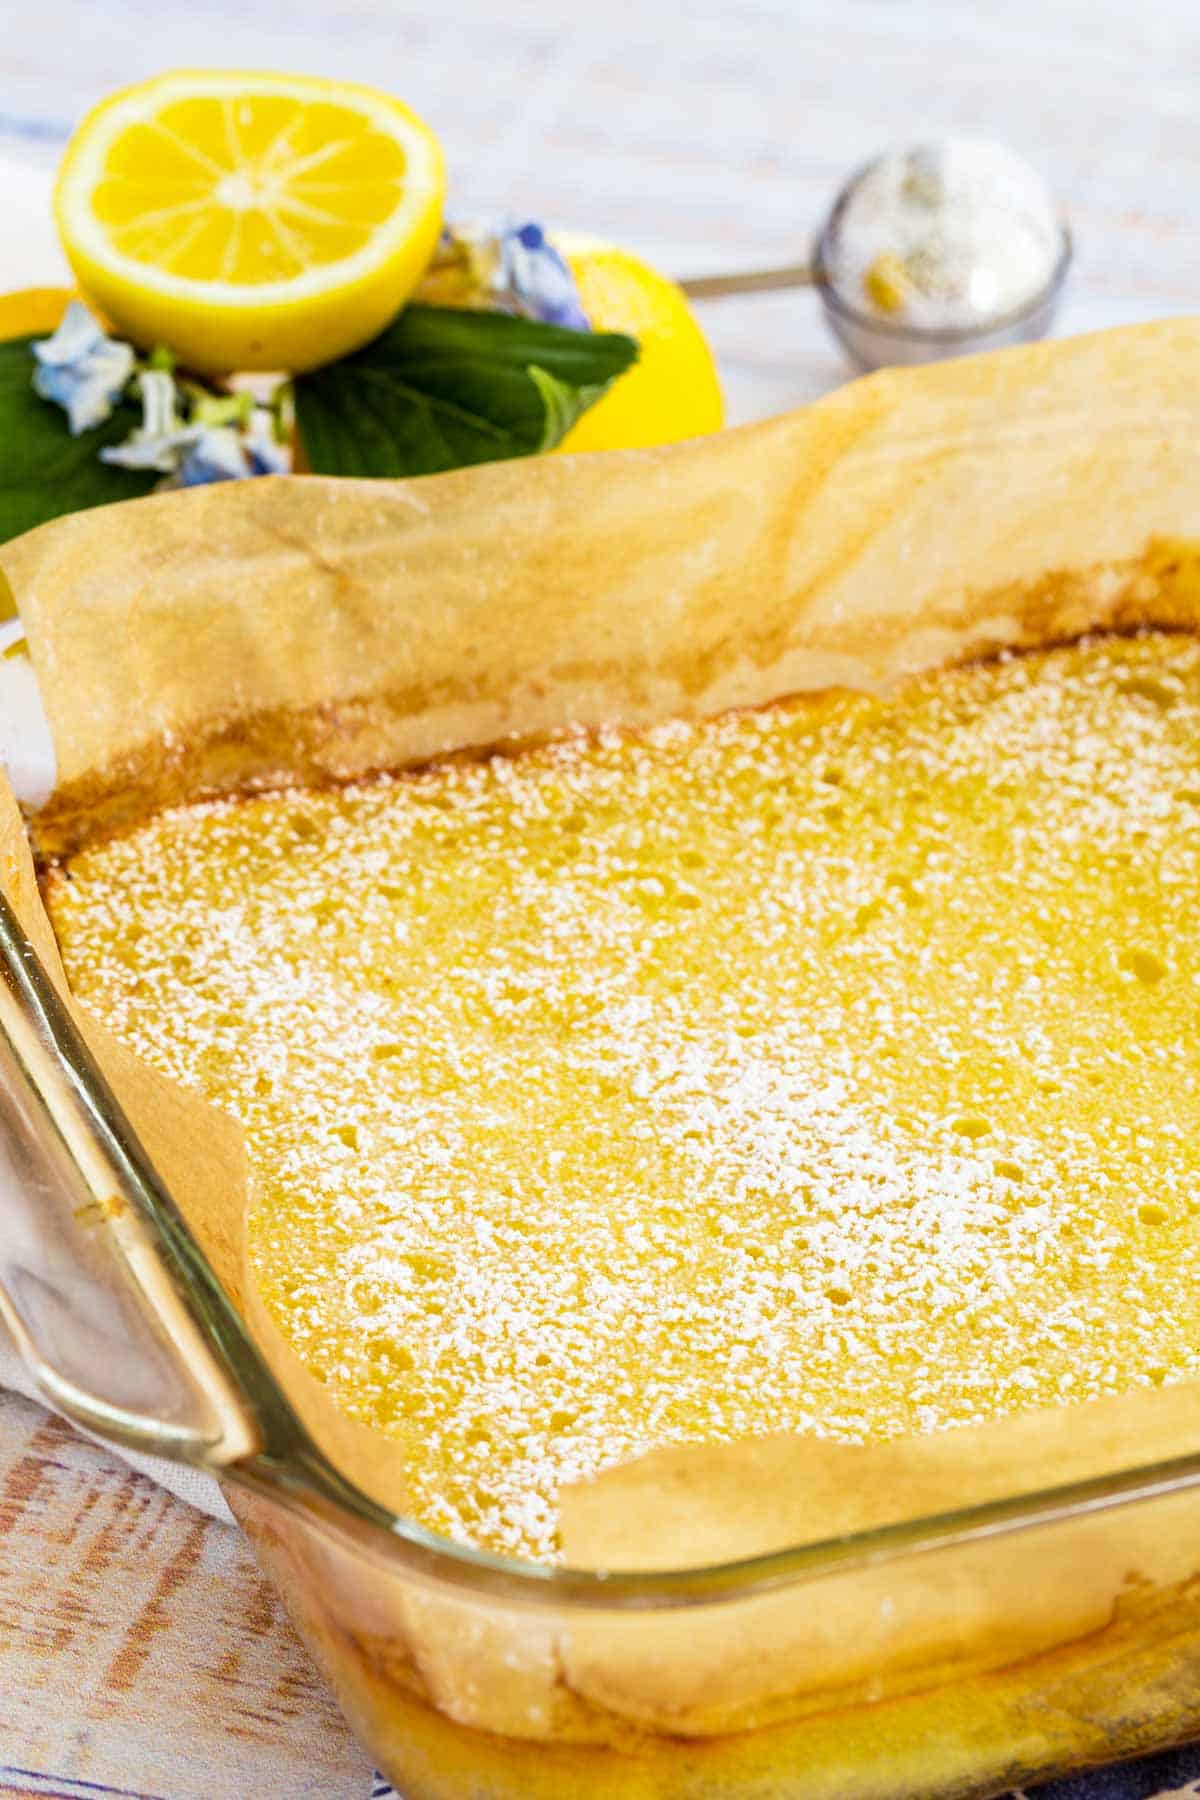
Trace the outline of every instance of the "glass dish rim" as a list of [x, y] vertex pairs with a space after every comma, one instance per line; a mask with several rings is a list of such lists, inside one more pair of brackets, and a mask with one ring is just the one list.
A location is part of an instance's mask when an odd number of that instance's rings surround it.
[[217, 1479], [277, 1503], [392, 1571], [508, 1603], [588, 1611], [652, 1612], [730, 1604], [798, 1586], [884, 1567], [904, 1559], [960, 1549], [1174, 1496], [1200, 1487], [1200, 1453], [1121, 1468], [1062, 1485], [1021, 1490], [973, 1505], [898, 1519], [838, 1536], [819, 1538], [721, 1562], [642, 1570], [589, 1568], [517, 1558], [457, 1543], [400, 1514], [386, 1512], [339, 1475], [339, 1493], [329, 1506], [322, 1482], [312, 1483], [312, 1468], [275, 1461], [265, 1480], [253, 1459], [241, 1465], [202, 1463]]

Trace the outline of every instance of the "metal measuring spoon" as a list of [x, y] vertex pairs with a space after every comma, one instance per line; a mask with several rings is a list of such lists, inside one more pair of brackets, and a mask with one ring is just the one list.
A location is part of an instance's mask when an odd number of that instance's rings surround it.
[[925, 362], [1040, 338], [1049, 329], [1072, 258], [1071, 235], [1041, 177], [1020, 157], [999, 144], [964, 137], [882, 154], [859, 169], [840, 192], [816, 238], [810, 261], [769, 269], [686, 279], [680, 285], [692, 299], [705, 299], [805, 286], [816, 287], [830, 326], [855, 363], [862, 368]]

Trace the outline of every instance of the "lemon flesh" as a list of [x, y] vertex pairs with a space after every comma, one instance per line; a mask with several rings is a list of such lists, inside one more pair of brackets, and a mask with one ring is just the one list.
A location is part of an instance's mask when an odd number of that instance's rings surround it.
[[494, 1549], [553, 1555], [559, 1486], [652, 1446], [799, 1430], [851, 1441], [925, 1431], [1200, 1374], [1200, 1066], [1194, 1053], [1200, 973], [1200, 641], [1151, 634], [1084, 644], [915, 680], [890, 699], [835, 694], [638, 736], [607, 734], [341, 789], [268, 795], [181, 809], [75, 858], [48, 898], [75, 992], [150, 1062], [231, 1110], [245, 1127], [259, 1204], [249, 1223], [252, 1266], [275, 1319], [342, 1408], [398, 1441], [416, 1510], [431, 1527]]
[[125, 90], [102, 103], [85, 119], [68, 147], [55, 188], [56, 218], [68, 257], [83, 292], [121, 333], [146, 348], [162, 342], [197, 371], [302, 370], [334, 359], [375, 336], [409, 298], [431, 256], [440, 227], [445, 180], [440, 149], [428, 128], [403, 104], [369, 88], [317, 78], [182, 70]]

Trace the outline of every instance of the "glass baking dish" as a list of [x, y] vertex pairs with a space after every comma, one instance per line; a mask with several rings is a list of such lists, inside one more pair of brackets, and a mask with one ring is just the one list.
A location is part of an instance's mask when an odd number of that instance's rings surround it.
[[[8, 786], [0, 780], [0, 872], [16, 916], [0, 914], [0, 1284], [3, 1313], [49, 1398], [103, 1436], [193, 1462], [217, 1475], [363, 1736], [408, 1799], [612, 1795], [616, 1800], [981, 1795], [1200, 1733], [1200, 1437], [1195, 1385], [1144, 1389], [1119, 1401], [1120, 1431], [1093, 1430], [1088, 1406], [1010, 1419], [1030, 1452], [1014, 1461], [966, 1429], [862, 1450], [854, 1478], [813, 1480], [823, 1441], [795, 1435], [772, 1483], [756, 1481], [770, 1439], [738, 1444], [720, 1479], [744, 1504], [727, 1533], [684, 1531], [666, 1483], [642, 1485], [638, 1462], [564, 1496], [563, 1527], [609, 1484], [623, 1499], [573, 1568], [509, 1562], [442, 1542], [368, 1497], [377, 1467], [289, 1361], [252, 1289], [239, 1316], [240, 1254], [198, 1201], [246, 1199], [221, 1134], [237, 1128], [165, 1082], [156, 1098], [53, 984], [62, 974]], [[1200, 628], [1200, 322], [1179, 320], [870, 377], [803, 412], [660, 451], [489, 465], [412, 485], [313, 478], [217, 484], [72, 515], [3, 547], [0, 592], [17, 602], [53, 763], [42, 792], [23, 791], [39, 845], [56, 854], [148, 807], [287, 780], [337, 780], [563, 730], [704, 715], [832, 685], [879, 688], [901, 675], [1099, 630]], [[708, 1506], [721, 1453], [709, 1445], [699, 1498]], [[123, 1116], [77, 1025], [122, 1098]]]
[[597, 1793], [620, 1800], [766, 1800], [766, 1796], [868, 1800], [993, 1794], [1042, 1775], [1143, 1751], [1200, 1733], [1200, 1454], [1120, 1469], [1046, 1488], [717, 1566], [627, 1572], [545, 1566], [469, 1551], [387, 1512], [347, 1481], [312, 1439], [201, 1254], [6, 897], [0, 898], [0, 1310], [48, 1399], [102, 1437], [197, 1465], [215, 1474], [362, 1738], [407, 1800], [530, 1800]]

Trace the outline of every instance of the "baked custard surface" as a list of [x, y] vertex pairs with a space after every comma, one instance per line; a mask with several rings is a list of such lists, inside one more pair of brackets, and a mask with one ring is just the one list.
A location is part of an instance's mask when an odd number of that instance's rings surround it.
[[1193, 945], [1200, 884], [1200, 641], [1151, 631], [916, 678], [887, 699], [838, 693], [640, 734], [603, 734], [338, 789], [276, 793], [176, 809], [51, 871], [46, 894], [74, 991], [151, 1063], [232, 1111], [245, 1128], [255, 1177], [251, 1267], [275, 1320], [342, 1407], [400, 1441], [416, 1513], [433, 1528], [490, 1548], [552, 1556], [559, 1485], [651, 1446], [786, 1430], [857, 1439], [917, 1432], [1196, 1374], [1200, 959]]

